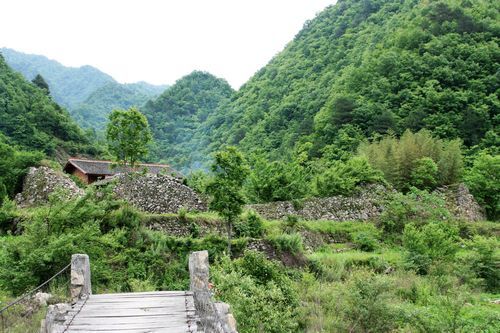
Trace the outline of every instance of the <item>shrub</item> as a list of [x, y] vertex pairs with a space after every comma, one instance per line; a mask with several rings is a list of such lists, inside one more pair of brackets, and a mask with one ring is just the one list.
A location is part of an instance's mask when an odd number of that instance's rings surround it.
[[485, 154], [480, 154], [474, 161], [472, 168], [465, 173], [464, 180], [471, 192], [477, 200], [486, 210], [488, 217], [494, 220], [498, 219], [500, 216], [500, 155], [493, 156]]
[[234, 229], [237, 236], [245, 237], [258, 238], [262, 236], [264, 232], [263, 222], [261, 217], [254, 211], [249, 211], [243, 215], [235, 224]]
[[297, 230], [297, 227], [299, 223], [299, 216], [290, 214], [286, 216], [286, 218], [284, 222], [284, 231], [287, 232], [293, 232]]
[[498, 242], [494, 237], [488, 238], [480, 236], [475, 236], [472, 241], [468, 243], [468, 247], [473, 251], [474, 255], [470, 256], [470, 264], [472, 269], [476, 276], [484, 280], [487, 290], [494, 293], [498, 293], [500, 288], [500, 271], [498, 265], [500, 258], [498, 251]]
[[299, 253], [303, 251], [303, 243], [301, 235], [297, 233], [292, 234], [283, 234], [270, 238], [271, 241], [278, 251], [285, 252], [289, 252], [295, 254]]
[[411, 185], [417, 188], [427, 190], [431, 190], [435, 189], [437, 182], [438, 171], [438, 167], [436, 163], [432, 159], [428, 157], [424, 157], [415, 161], [415, 165], [411, 173]]
[[295, 161], [290, 162], [274, 161], [270, 162], [260, 156], [252, 156], [252, 170], [248, 179], [245, 185], [245, 189], [248, 197], [251, 202], [267, 202], [291, 200], [304, 197], [308, 192], [309, 188], [306, 170], [299, 164]]
[[359, 271], [349, 282], [345, 289], [344, 298], [345, 296], [344, 306], [341, 311], [344, 318], [344, 327], [340, 331], [359, 332], [389, 332], [397, 327], [397, 314], [394, 308], [392, 308], [387, 300], [390, 296], [391, 285], [382, 277], [378, 277], [369, 272]]
[[414, 269], [420, 274], [428, 274], [431, 265], [442, 263], [448, 263], [452, 262], [458, 249], [458, 232], [457, 228], [449, 224], [441, 222], [430, 222], [419, 229], [413, 224], [409, 224], [405, 226], [403, 237], [403, 246], [407, 252], [406, 259], [408, 266]]
[[181, 207], [178, 211], [178, 216], [180, 221], [185, 222], [187, 222], [187, 209], [183, 207]]
[[313, 185], [315, 193], [319, 196], [324, 197], [335, 195], [352, 195], [362, 183], [363, 184], [384, 183], [383, 174], [379, 171], [372, 168], [367, 159], [363, 157], [354, 157], [345, 162], [339, 161], [334, 163], [332, 167], [331, 167], [321, 174], [315, 177]]
[[387, 203], [385, 208], [379, 218], [379, 222], [385, 234], [391, 234], [396, 235], [402, 232], [406, 224], [411, 222], [419, 224], [424, 224], [428, 221], [448, 220], [451, 218], [451, 214], [446, 207], [446, 203], [443, 197], [436, 194], [414, 188], [407, 194], [397, 193], [391, 196]]
[[215, 287], [216, 298], [231, 304], [231, 309], [236, 318], [238, 325], [238, 330], [242, 332], [255, 333], [265, 332], [274, 333], [283, 333], [296, 332], [298, 328], [297, 320], [299, 304], [299, 299], [290, 279], [279, 265], [268, 260], [260, 253], [253, 251], [247, 251], [243, 257], [231, 262], [229, 258], [224, 258], [219, 262], [211, 267], [211, 274]]
[[363, 251], [370, 252], [374, 251], [378, 246], [378, 241], [375, 236], [371, 233], [365, 232], [358, 232], [353, 235], [353, 242], [356, 248]]

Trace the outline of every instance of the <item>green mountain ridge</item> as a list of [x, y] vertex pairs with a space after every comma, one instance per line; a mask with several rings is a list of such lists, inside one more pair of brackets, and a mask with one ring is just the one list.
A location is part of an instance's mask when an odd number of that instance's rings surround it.
[[[451, 0], [435, 1], [408, 0], [343, 0], [327, 8], [305, 24], [303, 28], [285, 48], [226, 101], [222, 103], [202, 121], [195, 136], [187, 134], [183, 139], [183, 149], [191, 147], [200, 160], [180, 164], [186, 167], [206, 164], [212, 152], [227, 144], [237, 145], [246, 152], [263, 150], [269, 159], [285, 160], [298, 153], [305, 153], [309, 159], [322, 158], [334, 150], [340, 133], [344, 130], [351, 136], [373, 138], [389, 133], [400, 135], [407, 129], [414, 131], [427, 128], [437, 137], [449, 139], [460, 138], [469, 147], [480, 143], [487, 133], [498, 132], [499, 91], [498, 76], [500, 58], [499, 39], [500, 35], [499, 4], [486, 1]], [[157, 122], [154, 126], [166, 130], [167, 126]]]
[[154, 85], [144, 82], [140, 82], [129, 84], [120, 84], [109, 75], [89, 65], [76, 68], [65, 66], [56, 61], [40, 55], [25, 54], [8, 48], [2, 48], [0, 51], [9, 65], [14, 69], [22, 73], [26, 79], [31, 80], [38, 74], [42, 75], [49, 85], [51, 94], [56, 102], [68, 109], [70, 113], [80, 126], [101, 130], [105, 127], [108, 114], [115, 108], [125, 108], [142, 105], [148, 100], [157, 96], [169, 86], [163, 85]]
[[81, 130], [71, 118], [67, 111], [53, 101], [46, 91], [25, 80], [22, 75], [16, 72], [8, 66], [1, 54], [0, 57], [0, 132], [8, 139], [8, 143], [26, 150], [38, 150], [53, 155], [57, 149], [61, 148], [73, 153], [86, 151], [89, 141]]

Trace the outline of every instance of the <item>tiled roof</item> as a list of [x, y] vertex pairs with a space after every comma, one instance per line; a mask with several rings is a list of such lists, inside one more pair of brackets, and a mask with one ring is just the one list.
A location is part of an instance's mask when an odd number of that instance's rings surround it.
[[[84, 159], [70, 158], [67, 163], [64, 169], [66, 170], [69, 165], [74, 165], [73, 166], [81, 171], [86, 174], [105, 175], [114, 175], [120, 173], [132, 171], [131, 167], [125, 167], [117, 165], [114, 167], [111, 166], [115, 163], [110, 161], [88, 160]], [[157, 174], [163, 171], [165, 174], [170, 174], [175, 172], [169, 165], [159, 164], [137, 164], [133, 171], [142, 171], [145, 167], [148, 173]]]

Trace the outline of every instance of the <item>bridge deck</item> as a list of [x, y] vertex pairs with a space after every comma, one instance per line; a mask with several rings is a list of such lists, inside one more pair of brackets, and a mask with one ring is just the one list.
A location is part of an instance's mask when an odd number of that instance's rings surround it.
[[79, 301], [68, 315], [69, 323], [66, 333], [114, 333], [118, 332], [129, 333], [174, 333], [197, 332], [195, 308], [192, 293], [181, 291], [165, 291], [161, 292], [124, 293], [114, 294], [104, 294], [92, 295], [86, 300]]

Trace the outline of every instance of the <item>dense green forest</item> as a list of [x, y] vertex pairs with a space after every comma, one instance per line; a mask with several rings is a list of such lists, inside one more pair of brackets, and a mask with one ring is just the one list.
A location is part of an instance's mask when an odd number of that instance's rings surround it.
[[80, 126], [100, 131], [105, 127], [109, 113], [116, 108], [128, 108], [132, 106], [140, 106], [150, 99], [157, 96], [166, 89], [167, 85], [153, 85], [143, 82], [128, 84], [121, 84], [117, 82], [110, 76], [91, 66], [83, 66], [78, 68], [66, 67], [56, 61], [37, 55], [26, 54], [3, 47], [0, 51], [9, 65], [14, 69], [22, 73], [26, 79], [31, 80], [37, 75], [41, 75], [46, 81], [49, 86], [51, 94], [55, 101], [67, 109]]
[[[305, 25], [292, 42], [237, 91], [229, 103], [222, 103], [206, 120], [198, 131], [201, 136], [195, 137], [188, 133], [182, 140], [183, 150], [192, 148], [204, 162], [212, 151], [225, 144], [237, 145], [247, 152], [262, 149], [267, 157], [273, 159], [288, 159], [299, 152], [307, 154], [308, 159], [331, 157], [343, 136], [348, 135], [354, 138], [375, 138], [388, 132], [399, 136], [407, 129], [415, 130], [428, 129], [439, 138], [452, 139], [460, 138], [467, 148], [494, 138], [498, 130], [498, 76], [500, 53], [498, 43], [500, 27], [497, 3], [489, 1], [430, 1], [408, 0], [352, 1], [344, 0], [326, 9]], [[186, 167], [192, 166], [193, 161], [187, 161]]]
[[203, 167], [199, 163], [204, 157], [200, 148], [209, 145], [209, 135], [201, 127], [218, 107], [228, 102], [234, 92], [227, 82], [208, 73], [196, 71], [179, 80], [156, 99], [149, 102], [141, 109], [148, 118], [156, 143], [151, 153], [151, 160], [163, 160], [182, 171]]
[[22, 75], [12, 70], [0, 55], [0, 131], [9, 139], [11, 143], [25, 149], [39, 150], [52, 155], [58, 146], [69, 149], [74, 153], [89, 143], [83, 132], [75, 123], [67, 112], [52, 100], [47, 90], [39, 87], [35, 84], [25, 80]]
[[498, 130], [498, 73], [500, 60], [499, 37], [499, 4], [491, 1], [453, 1], [381, 0], [377, 1], [342, 1], [320, 13], [315, 19], [307, 23], [288, 46], [239, 90], [234, 99], [220, 110], [211, 127], [216, 131], [214, 148], [225, 142], [239, 145], [247, 150], [262, 146], [272, 158], [287, 155], [297, 149], [306, 150], [311, 157], [322, 156], [334, 142], [344, 125], [354, 126], [355, 130], [367, 137], [388, 133], [402, 134], [407, 128], [416, 131], [426, 128], [439, 137], [451, 139], [462, 138], [466, 146], [478, 144], [490, 130]]

